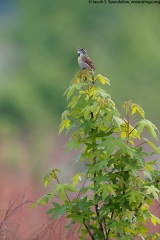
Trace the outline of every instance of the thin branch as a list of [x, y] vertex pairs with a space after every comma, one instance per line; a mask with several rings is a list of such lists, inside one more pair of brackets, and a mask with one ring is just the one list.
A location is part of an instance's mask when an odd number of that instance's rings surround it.
[[[99, 212], [99, 207], [97, 202], [95, 205], [95, 209], [97, 217], [97, 221], [98, 221], [101, 232], [104, 234], [103, 225], [99, 220], [100, 215]], [[94, 180], [94, 189], [96, 186], [96, 180]], [[94, 174], [94, 178], [95, 178], [97, 174], [96, 175], [96, 171]], [[95, 197], [99, 195], [95, 193]], [[95, 162], [96, 164], [96, 161], [94, 158]]]
[[89, 94], [82, 86], [83, 91], [89, 96]]
[[129, 135], [130, 135], [129, 131], [130, 121], [130, 116], [128, 112], [127, 115], [127, 146], [129, 143]]
[[107, 230], [106, 227], [107, 229], [105, 218], [103, 218], [104, 231], [106, 236], [107, 236]]
[[[140, 203], [138, 207], [138, 209], [144, 204], [142, 203]], [[146, 196], [144, 199], [144, 203], [147, 198]], [[135, 215], [136, 217], [136, 214]]]
[[75, 199], [79, 198], [81, 194], [80, 195], [80, 190], [84, 187], [87, 181], [87, 178], [86, 178], [83, 183], [82, 186], [77, 195], [75, 198]]
[[[4, 216], [0, 222], [0, 240], [2, 236], [3, 237], [5, 237], [2, 239], [6, 239], [7, 238], [8, 240], [7, 236], [7, 232], [10, 230], [8, 230], [6, 225], [8, 218], [9, 218], [13, 215], [20, 211], [22, 207], [25, 204], [33, 202], [31, 201], [24, 201], [24, 200], [23, 198], [23, 202], [20, 204], [16, 206], [15, 205], [15, 204], [17, 200], [17, 199], [13, 201], [13, 200], [10, 201], [8, 207], [8, 209], [6, 211]], [[15, 236], [16, 232], [13, 237], [15, 238]]]
[[126, 186], [124, 182], [123, 187], [123, 192], [122, 190], [123, 194], [124, 196], [125, 194], [125, 190], [124, 190]]
[[[91, 115], [92, 120], [94, 117], [93, 112], [90, 113]], [[90, 130], [95, 131], [93, 129]]]
[[[108, 229], [107, 236], [106, 234], [106, 239], [104, 240], [109, 240], [109, 234], [111, 229]], [[111, 220], [113, 218], [114, 212], [112, 210], [111, 216]]]
[[84, 144], [85, 142], [85, 141], [80, 135], [79, 133], [78, 135], [78, 139], [82, 141]]
[[[96, 213], [98, 220], [97, 218], [101, 232], [104, 233], [103, 227], [102, 223], [100, 223], [99, 219], [100, 215], [99, 212], [99, 208], [98, 204], [95, 204], [95, 209]], [[94, 188], [95, 186], [95, 180], [94, 182]], [[95, 196], [98, 196], [96, 193]], [[95, 176], [96, 176], [96, 175], [95, 174]]]
[[[97, 221], [98, 221], [101, 232], [104, 234], [103, 225], [99, 220], [100, 215], [99, 212], [99, 207], [97, 202], [95, 205], [95, 209], [97, 217]], [[94, 116], [93, 112], [89, 113], [91, 114], [91, 120], [92, 118], [93, 120]], [[94, 189], [96, 185], [96, 180], [94, 180]], [[97, 174], [95, 171], [94, 175], [94, 179], [95, 178]], [[96, 158], [94, 158], [94, 163], [96, 163]], [[92, 132], [94, 132], [94, 129], [91, 129]], [[97, 194], [95, 194], [95, 197], [99, 195]], [[94, 151], [93, 149], [92, 151]]]
[[134, 147], [136, 147], [136, 148], [148, 142], [145, 141], [140, 144]]
[[[55, 179], [58, 183], [59, 184], [61, 184], [57, 176], [57, 175], [54, 177]], [[65, 191], [66, 195], [66, 196], [69, 202], [71, 202], [71, 201], [69, 197]]]
[[129, 133], [130, 134], [138, 127], [138, 123]]
[[101, 105], [97, 113], [95, 118], [94, 123], [96, 122], [100, 112], [101, 108]]
[[83, 223], [86, 229], [90, 236], [92, 240], [96, 240], [92, 234], [89, 228], [85, 222], [85, 220], [83, 220]]
[[127, 121], [122, 117], [121, 118], [127, 125]]

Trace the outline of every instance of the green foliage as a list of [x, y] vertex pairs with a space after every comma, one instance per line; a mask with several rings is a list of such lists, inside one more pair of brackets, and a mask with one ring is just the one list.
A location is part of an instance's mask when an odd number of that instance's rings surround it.
[[[157, 233], [147, 236], [148, 229], [144, 226], [149, 218], [154, 225], [159, 224], [160, 220], [149, 211], [149, 204], [153, 203], [154, 199], [158, 200], [158, 196], [160, 192], [159, 184], [160, 176], [160, 171], [156, 168], [157, 161], [145, 161], [150, 154], [145, 152], [142, 147], [144, 143], [152, 147], [154, 151], [152, 154], [159, 152], [159, 149], [149, 140], [143, 137], [145, 128], [153, 138], [158, 139], [157, 135], [158, 131], [155, 125], [145, 118], [145, 114], [142, 108], [138, 105], [129, 101], [124, 103], [125, 115], [120, 114], [110, 96], [99, 84], [109, 84], [109, 80], [101, 75], [97, 75], [93, 80], [88, 70], [81, 70], [76, 75], [66, 92], [67, 98], [70, 99], [67, 109], [62, 115], [62, 122], [60, 126], [60, 132], [65, 129], [72, 132], [72, 136], [67, 144], [68, 151], [75, 149], [80, 149], [76, 159], [81, 166], [85, 166], [82, 172], [76, 173], [71, 180], [72, 184], [64, 183], [60, 183], [57, 174], [57, 169], [53, 169], [45, 176], [44, 181], [45, 186], [52, 180], [56, 180], [57, 184], [52, 186], [54, 186], [52, 191], [40, 199], [35, 205], [41, 204], [45, 204], [56, 195], [61, 199], [61, 205], [53, 201], [53, 207], [46, 214], [50, 214], [52, 219], [60, 215], [64, 215], [72, 220], [70, 224], [79, 223], [80, 227], [79, 234], [81, 239], [86, 239], [86, 235], [90, 235], [90, 239], [105, 240], [114, 238], [119, 239], [135, 239], [138, 235], [143, 239], [154, 239], [160, 235]], [[132, 116], [137, 113], [140, 119], [136, 123], [131, 125]], [[69, 197], [68, 192], [74, 192], [74, 197]]]

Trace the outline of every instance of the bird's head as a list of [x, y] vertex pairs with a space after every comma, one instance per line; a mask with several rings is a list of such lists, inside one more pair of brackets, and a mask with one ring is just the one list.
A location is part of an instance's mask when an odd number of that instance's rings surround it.
[[87, 55], [87, 51], [83, 48], [78, 48], [77, 50], [78, 56], [82, 55], [80, 54]]

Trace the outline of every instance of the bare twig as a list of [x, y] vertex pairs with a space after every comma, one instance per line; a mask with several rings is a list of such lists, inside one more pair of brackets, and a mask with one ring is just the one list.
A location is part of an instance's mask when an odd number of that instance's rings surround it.
[[[23, 197], [23, 201], [20, 205], [19, 203], [16, 207], [15, 205], [17, 201], [17, 198], [16, 200], [12, 200], [10, 201], [7, 209], [3, 217], [0, 222], [0, 235], [1, 239], [7, 239], [7, 236], [6, 235], [9, 230], [7, 228], [7, 223], [8, 219], [21, 210], [23, 205], [28, 204], [26, 203], [30, 203], [33, 201], [26, 200], [28, 201], [24, 201], [24, 198], [25, 194]], [[18, 230], [19, 225], [17, 228]]]

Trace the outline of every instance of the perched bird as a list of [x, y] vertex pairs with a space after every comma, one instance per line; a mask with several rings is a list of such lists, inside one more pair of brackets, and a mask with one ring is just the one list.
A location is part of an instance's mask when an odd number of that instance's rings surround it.
[[91, 71], [95, 70], [94, 64], [93, 64], [92, 60], [88, 57], [87, 52], [84, 48], [79, 48], [77, 49], [78, 55], [78, 63], [81, 68], [84, 69], [93, 70]]

